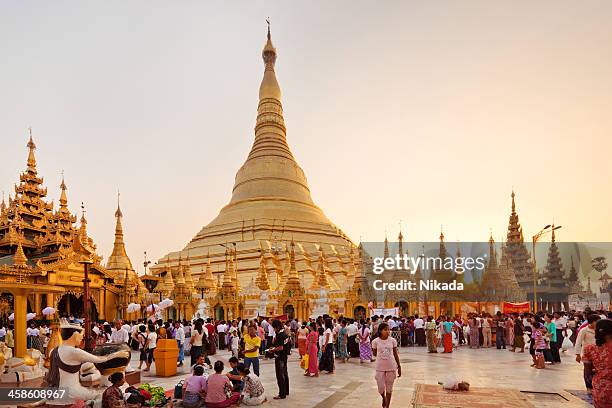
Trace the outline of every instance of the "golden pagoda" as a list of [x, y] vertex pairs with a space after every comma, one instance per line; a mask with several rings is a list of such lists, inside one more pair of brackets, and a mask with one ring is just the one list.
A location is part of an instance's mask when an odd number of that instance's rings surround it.
[[[25, 313], [34, 312], [42, 319], [41, 310], [48, 306], [55, 308], [60, 315], [84, 316], [83, 297], [84, 262], [89, 263], [90, 297], [88, 314], [93, 319], [114, 319], [117, 315], [117, 305], [121, 290], [118, 284], [123, 280], [101, 264], [102, 257], [96, 254], [96, 245], [87, 232], [87, 221], [83, 204], [80, 226], [76, 226], [77, 218], [68, 208], [67, 186], [63, 175], [60, 186], [59, 208], [55, 209], [54, 202], [46, 200], [47, 188], [43, 186], [43, 178], [38, 175], [34, 141], [30, 130], [26, 170], [19, 177], [19, 184], [15, 185], [14, 198], [9, 195], [8, 204], [3, 200], [0, 206], [0, 290], [4, 295], [11, 293], [9, 303], [15, 312], [16, 336], [23, 331], [17, 325], [22, 325], [25, 333]], [[21, 343], [17, 348], [16, 354], [21, 355]], [[23, 315], [23, 319], [17, 319], [18, 315]]]
[[[161, 258], [151, 271], [159, 275], [175, 267], [180, 254], [190, 254], [188, 263], [191, 273], [198, 282], [195, 289], [209, 292], [207, 300], [211, 307], [210, 315], [220, 319], [230, 316], [253, 317], [257, 311], [251, 308], [245, 309], [243, 288], [267, 287], [262, 276], [258, 279], [263, 265], [270, 287], [270, 310], [279, 315], [284, 313], [301, 318], [308, 315], [306, 295], [295, 297], [297, 283], [302, 290], [311, 287], [317, 275], [311, 264], [311, 259], [318, 259], [319, 250], [324, 252], [330, 263], [327, 279], [333, 291], [330, 295], [339, 305], [338, 313], [352, 312], [353, 302], [349, 302], [347, 296], [351, 289], [355, 275], [346, 273], [345, 265], [357, 262], [349, 257], [355, 246], [348, 236], [332, 223], [312, 199], [310, 189], [304, 172], [297, 162], [288, 145], [280, 89], [276, 76], [277, 51], [273, 44], [268, 26], [267, 39], [262, 52], [264, 71], [260, 87], [254, 141], [246, 160], [237, 173], [230, 201], [211, 222], [202, 228], [183, 250], [171, 253]], [[222, 284], [215, 292], [210, 277], [202, 278], [201, 273], [209, 273], [211, 263], [218, 279], [223, 275]], [[361, 303], [368, 304], [365, 298]], [[296, 245], [299, 252], [296, 257]]]
[[132, 265], [131, 261], [126, 251], [124, 237], [122, 222], [123, 214], [120, 207], [119, 194], [117, 195], [117, 208], [114, 215], [116, 219], [115, 236], [112, 252], [106, 264], [106, 269], [109, 274], [114, 277], [117, 286], [121, 287], [119, 299], [116, 306], [120, 316], [124, 318], [134, 319], [138, 318], [139, 312], [127, 313], [127, 307], [129, 303], [136, 303], [140, 304], [145, 303], [147, 291]]

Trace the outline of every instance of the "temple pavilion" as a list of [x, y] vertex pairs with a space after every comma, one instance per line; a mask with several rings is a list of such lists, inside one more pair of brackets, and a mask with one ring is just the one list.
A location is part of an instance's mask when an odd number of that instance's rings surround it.
[[43, 319], [42, 310], [49, 305], [57, 310], [56, 315], [83, 317], [84, 268], [87, 263], [90, 283], [89, 315], [92, 320], [104, 319], [111, 320], [120, 317], [138, 318], [124, 314], [128, 302], [142, 302], [147, 290], [134, 271], [125, 249], [121, 221], [121, 209], [117, 207], [114, 251], [105, 267], [102, 263], [102, 257], [96, 253], [96, 244], [88, 233], [84, 207], [77, 226], [77, 216], [68, 209], [67, 186], [63, 177], [60, 186], [59, 206], [46, 199], [48, 190], [43, 184], [44, 180], [38, 173], [35, 151], [36, 146], [30, 132], [26, 170], [19, 177], [19, 184], [15, 184], [14, 195], [9, 195], [7, 203], [3, 197], [0, 207], [0, 319], [6, 325], [10, 313], [14, 311], [16, 337], [23, 332], [25, 348], [25, 313], [36, 313], [36, 319]]

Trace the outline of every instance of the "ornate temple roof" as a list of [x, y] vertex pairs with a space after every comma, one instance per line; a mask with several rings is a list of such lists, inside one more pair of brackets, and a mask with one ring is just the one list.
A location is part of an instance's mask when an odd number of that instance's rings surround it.
[[516, 209], [514, 189], [511, 194], [512, 201], [506, 240], [507, 240], [506, 249], [510, 265], [515, 275], [517, 280], [522, 287], [526, 289], [531, 289], [533, 284], [533, 269], [531, 264], [530, 255], [524, 243], [523, 232]]
[[54, 202], [45, 200], [47, 189], [43, 184], [43, 178], [38, 175], [36, 155], [36, 146], [30, 129], [29, 139], [26, 146], [28, 150], [26, 170], [19, 175], [19, 184], [14, 185], [15, 197], [9, 195], [8, 206], [3, 199], [0, 205], [0, 273], [11, 275], [18, 269], [22, 275], [20, 278], [23, 282], [61, 270], [66, 270], [72, 267], [79, 270], [83, 267], [75, 266], [85, 258], [93, 261], [92, 269], [107, 277], [107, 271], [100, 263], [102, 258], [95, 253], [96, 246], [93, 240], [88, 236], [84, 211], [80, 221], [80, 228], [76, 226], [77, 217], [68, 210], [67, 186], [63, 174], [60, 189], [59, 208], [54, 211]]

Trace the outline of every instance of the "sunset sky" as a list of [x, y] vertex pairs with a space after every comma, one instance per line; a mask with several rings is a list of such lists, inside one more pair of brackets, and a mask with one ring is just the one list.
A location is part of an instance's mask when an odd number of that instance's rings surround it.
[[438, 238], [441, 223], [448, 241], [486, 241], [491, 229], [498, 240], [505, 236], [513, 187], [526, 238], [548, 223], [563, 224], [557, 239], [568, 241], [612, 241], [612, 23], [612, 1], [425, 2], [390, 1], [382, 3], [352, 1], [270, 2], [131, 1], [3, 2], [0, 8], [0, 152], [0, 190], [10, 193], [26, 165], [27, 128], [32, 125], [40, 170], [52, 199], [58, 200], [62, 169], [65, 173], [70, 207], [75, 212], [84, 200], [91, 234], [106, 259], [112, 250], [116, 193], [120, 189], [128, 254], [141, 271], [143, 250], [154, 260], [183, 247], [229, 200], [236, 172], [251, 148], [263, 64], [261, 58], [268, 15], [272, 23], [272, 38], [278, 52], [276, 71], [282, 90], [288, 141], [297, 160], [306, 173], [315, 203], [354, 240], [374, 241], [396, 237], [401, 219], [405, 239], [431, 241]]

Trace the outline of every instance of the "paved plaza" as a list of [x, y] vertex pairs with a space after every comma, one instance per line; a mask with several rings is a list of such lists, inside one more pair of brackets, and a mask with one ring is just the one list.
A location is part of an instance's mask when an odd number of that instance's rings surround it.
[[[425, 347], [408, 347], [399, 349], [403, 375], [395, 384], [392, 407], [411, 407], [416, 383], [436, 384], [444, 381], [450, 372], [470, 383], [472, 387], [501, 388], [513, 388], [521, 391], [537, 408], [560, 407], [591, 407], [566, 391], [568, 390], [584, 390], [581, 365], [575, 362], [573, 354], [570, 350], [562, 355], [562, 364], [547, 367], [541, 371], [530, 367], [531, 359], [529, 353], [517, 354], [506, 350], [461, 348], [451, 354], [428, 354]], [[261, 377], [269, 401], [263, 406], [271, 407], [292, 406], [290, 407], [344, 408], [379, 407], [380, 403], [374, 379], [374, 364], [361, 364], [356, 359], [343, 364], [336, 361], [336, 372], [332, 374], [322, 374], [317, 378], [306, 378], [299, 366], [297, 350], [293, 351], [289, 361], [290, 395], [286, 401], [271, 400], [278, 390], [275, 380], [273, 360], [261, 360]], [[158, 378], [150, 373], [143, 373], [142, 381], [162, 386], [168, 390], [188, 374], [189, 368], [187, 363], [176, 377]], [[212, 357], [212, 361], [219, 359], [227, 363], [230, 353], [222, 351]], [[138, 354], [133, 354], [133, 364], [137, 364]]]

